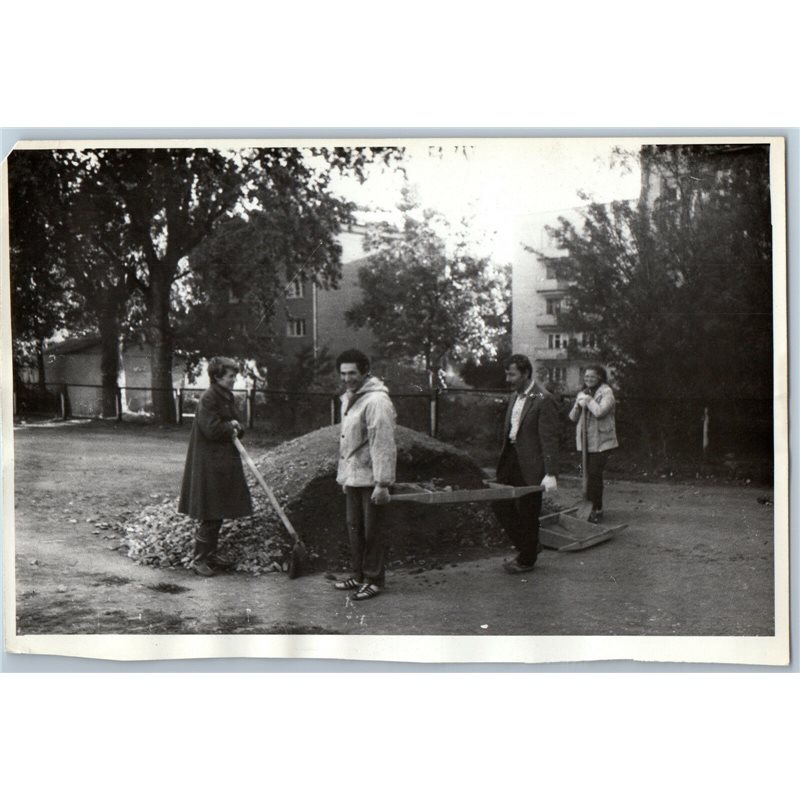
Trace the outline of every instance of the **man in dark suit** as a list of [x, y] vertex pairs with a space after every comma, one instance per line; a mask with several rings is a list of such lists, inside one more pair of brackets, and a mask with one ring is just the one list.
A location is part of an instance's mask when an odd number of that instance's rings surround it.
[[[504, 428], [504, 439], [497, 470], [497, 481], [514, 486], [542, 485], [547, 492], [557, 490], [560, 428], [558, 407], [552, 395], [534, 380], [532, 363], [525, 355], [515, 354], [506, 362], [506, 381], [514, 391], [509, 401]], [[517, 500], [498, 501], [492, 504], [493, 511], [518, 551], [516, 559], [505, 562], [503, 568], [512, 575], [533, 570], [539, 551], [539, 518], [542, 502], [542, 492], [532, 492]]]

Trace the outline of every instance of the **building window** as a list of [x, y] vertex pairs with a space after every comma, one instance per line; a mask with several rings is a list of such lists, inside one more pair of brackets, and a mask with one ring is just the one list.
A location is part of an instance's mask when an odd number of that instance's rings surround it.
[[296, 278], [287, 285], [285, 295], [287, 299], [295, 299], [304, 297], [304, 283], [300, 278]]
[[286, 336], [292, 338], [298, 338], [306, 335], [306, 320], [302, 318], [298, 319], [288, 319], [286, 325]]
[[561, 384], [566, 382], [567, 372], [566, 367], [549, 367], [547, 370], [547, 380], [551, 383]]
[[549, 315], [557, 315], [561, 310], [561, 298], [547, 298], [546, 303], [546, 313]]
[[593, 333], [585, 333], [585, 331], [582, 335], [582, 347], [586, 349], [595, 349], [597, 344], [596, 335]]
[[556, 349], [567, 348], [569, 339], [568, 334], [556, 333], [552, 333], [548, 335], [548, 349]]

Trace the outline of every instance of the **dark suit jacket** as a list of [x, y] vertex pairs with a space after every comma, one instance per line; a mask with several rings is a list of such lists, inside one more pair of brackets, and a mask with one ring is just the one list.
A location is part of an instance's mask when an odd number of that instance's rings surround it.
[[[560, 421], [557, 403], [551, 394], [537, 383], [524, 403], [518, 432], [516, 438], [515, 447], [523, 477], [528, 485], [539, 484], [546, 473], [557, 477], [559, 466]], [[509, 438], [512, 410], [517, 396], [514, 392], [509, 399], [504, 428], [504, 440], [497, 471], [498, 479], [502, 482], [509, 452], [512, 447]]]

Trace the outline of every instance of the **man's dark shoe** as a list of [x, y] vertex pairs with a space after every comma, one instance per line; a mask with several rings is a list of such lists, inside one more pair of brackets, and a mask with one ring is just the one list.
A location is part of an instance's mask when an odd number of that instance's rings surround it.
[[535, 568], [535, 564], [526, 565], [521, 563], [516, 560], [504, 562], [503, 569], [510, 574], [519, 574], [529, 572]]
[[373, 598], [380, 594], [383, 589], [379, 585], [371, 583], [364, 583], [359, 589], [358, 591], [351, 595], [351, 600], [359, 601]]

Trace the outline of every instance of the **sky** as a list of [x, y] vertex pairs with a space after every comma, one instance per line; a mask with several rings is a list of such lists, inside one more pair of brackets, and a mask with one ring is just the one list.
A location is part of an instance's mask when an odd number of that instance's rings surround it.
[[[421, 204], [439, 211], [452, 222], [469, 216], [477, 248], [491, 252], [499, 261], [510, 261], [512, 251], [514, 218], [525, 213], [556, 211], [586, 204], [579, 194], [585, 192], [599, 202], [637, 198], [641, 176], [634, 160], [630, 172], [611, 164], [612, 149], [620, 140], [563, 139], [505, 139], [445, 140], [439, 152], [439, 141], [410, 142], [404, 164], [409, 182], [415, 185]], [[396, 207], [404, 181], [401, 173], [373, 168], [367, 181], [362, 185], [352, 178], [339, 178], [334, 187], [360, 206], [381, 209], [379, 213], [363, 216], [367, 218], [385, 217], [387, 211], [399, 217]]]

